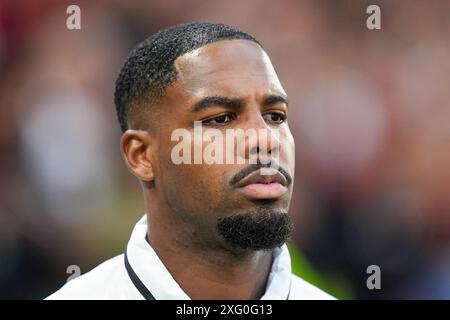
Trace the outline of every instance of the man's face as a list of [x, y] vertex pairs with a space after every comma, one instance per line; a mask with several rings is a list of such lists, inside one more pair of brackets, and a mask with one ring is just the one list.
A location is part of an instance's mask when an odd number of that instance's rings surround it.
[[[155, 177], [155, 190], [176, 216], [191, 226], [192, 233], [215, 246], [224, 244], [253, 249], [267, 249], [283, 242], [286, 235], [280, 235], [283, 239], [272, 239], [278, 236], [266, 228], [284, 229], [283, 233], [288, 233], [286, 219], [292, 192], [292, 179], [294, 172], [294, 141], [285, 118], [287, 114], [287, 98], [270, 61], [265, 52], [255, 43], [243, 40], [230, 40], [210, 44], [178, 58], [175, 63], [179, 76], [177, 81], [167, 89], [161, 105], [157, 173]], [[227, 129], [243, 129], [266, 130], [269, 138], [264, 151], [257, 140], [245, 139], [245, 149], [237, 150], [235, 156], [247, 160], [245, 164], [240, 163], [208, 164], [204, 161], [200, 164], [175, 164], [172, 157], [172, 149], [179, 143], [170, 139], [175, 129], [185, 129], [193, 134], [195, 121], [201, 121], [203, 130], [214, 128], [223, 133], [224, 144], [230, 142], [225, 139]], [[259, 167], [248, 163], [250, 155], [259, 152], [276, 161], [281, 169], [274, 176], [255, 173]], [[210, 141], [192, 141], [192, 158], [196, 147], [205, 148]], [[233, 234], [233, 230], [242, 233], [255, 233], [241, 243], [239, 234]], [[257, 238], [265, 235], [271, 239], [262, 239], [260, 245]], [[253, 172], [252, 179], [244, 177]], [[272, 157], [278, 151], [277, 158]]]

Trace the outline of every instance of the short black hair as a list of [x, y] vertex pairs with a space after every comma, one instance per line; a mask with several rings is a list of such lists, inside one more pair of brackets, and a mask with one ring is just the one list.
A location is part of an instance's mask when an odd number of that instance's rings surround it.
[[123, 132], [128, 129], [128, 116], [144, 98], [148, 98], [151, 103], [164, 96], [167, 87], [178, 79], [174, 63], [176, 59], [184, 54], [208, 44], [224, 40], [235, 40], [240, 39], [252, 41], [263, 47], [254, 37], [229, 25], [203, 22], [194, 22], [192, 23], [176, 25], [160, 31], [146, 39], [130, 52], [117, 78], [114, 97], [118, 121]]

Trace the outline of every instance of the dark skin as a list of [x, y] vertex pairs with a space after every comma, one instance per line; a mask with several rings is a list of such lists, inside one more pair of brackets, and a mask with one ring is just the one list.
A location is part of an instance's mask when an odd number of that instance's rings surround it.
[[[229, 183], [233, 176], [249, 164], [187, 164], [175, 165], [171, 160], [171, 150], [178, 143], [171, 140], [171, 133], [179, 127], [193, 131], [193, 121], [205, 120], [203, 125], [220, 130], [242, 128], [279, 130], [279, 162], [293, 177], [294, 173], [294, 141], [285, 118], [287, 111], [286, 95], [268, 57], [261, 47], [252, 42], [244, 40], [233, 40], [212, 43], [178, 58], [175, 63], [179, 79], [166, 89], [166, 94], [156, 106], [151, 106], [152, 113], [144, 116], [148, 124], [144, 130], [129, 129], [123, 135], [121, 141], [122, 154], [129, 170], [141, 181], [148, 220], [148, 240], [173, 277], [191, 299], [259, 299], [264, 293], [272, 261], [272, 251], [255, 251], [232, 247], [216, 232], [216, 219], [237, 213], [254, 212], [261, 204], [261, 199], [248, 198]], [[286, 193], [275, 199], [268, 199], [263, 205], [288, 212], [292, 191], [292, 183]], [[199, 111], [193, 111], [194, 105], [208, 97], [226, 97], [238, 103], [232, 105], [208, 104]], [[129, 121], [130, 128], [142, 128], [143, 114]], [[255, 142], [246, 141], [245, 154], [239, 155], [247, 159]], [[269, 143], [266, 150], [269, 154], [274, 149]]]

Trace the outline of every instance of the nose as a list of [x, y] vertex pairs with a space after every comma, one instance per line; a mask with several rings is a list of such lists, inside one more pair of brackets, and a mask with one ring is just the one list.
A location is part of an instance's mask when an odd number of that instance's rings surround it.
[[264, 164], [270, 163], [270, 158], [277, 157], [280, 146], [280, 136], [277, 128], [271, 127], [266, 123], [261, 114], [260, 114], [249, 122], [243, 138], [245, 140], [240, 142], [245, 147], [240, 151], [240, 156], [250, 163], [256, 163], [259, 161]]

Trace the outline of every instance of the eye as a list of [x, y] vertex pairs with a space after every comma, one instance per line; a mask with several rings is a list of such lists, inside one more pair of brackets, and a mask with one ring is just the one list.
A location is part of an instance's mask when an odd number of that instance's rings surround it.
[[211, 118], [203, 120], [202, 123], [204, 125], [212, 125], [210, 126], [219, 125], [224, 125], [230, 122], [235, 119], [235, 116], [232, 114], [225, 114]]
[[225, 124], [231, 121], [231, 119], [230, 115], [225, 114], [220, 116], [204, 120], [203, 121], [202, 123], [208, 125], [216, 125]]
[[286, 114], [279, 112], [271, 112], [263, 115], [263, 118], [267, 121], [277, 124], [280, 124], [286, 121], [287, 117]]

